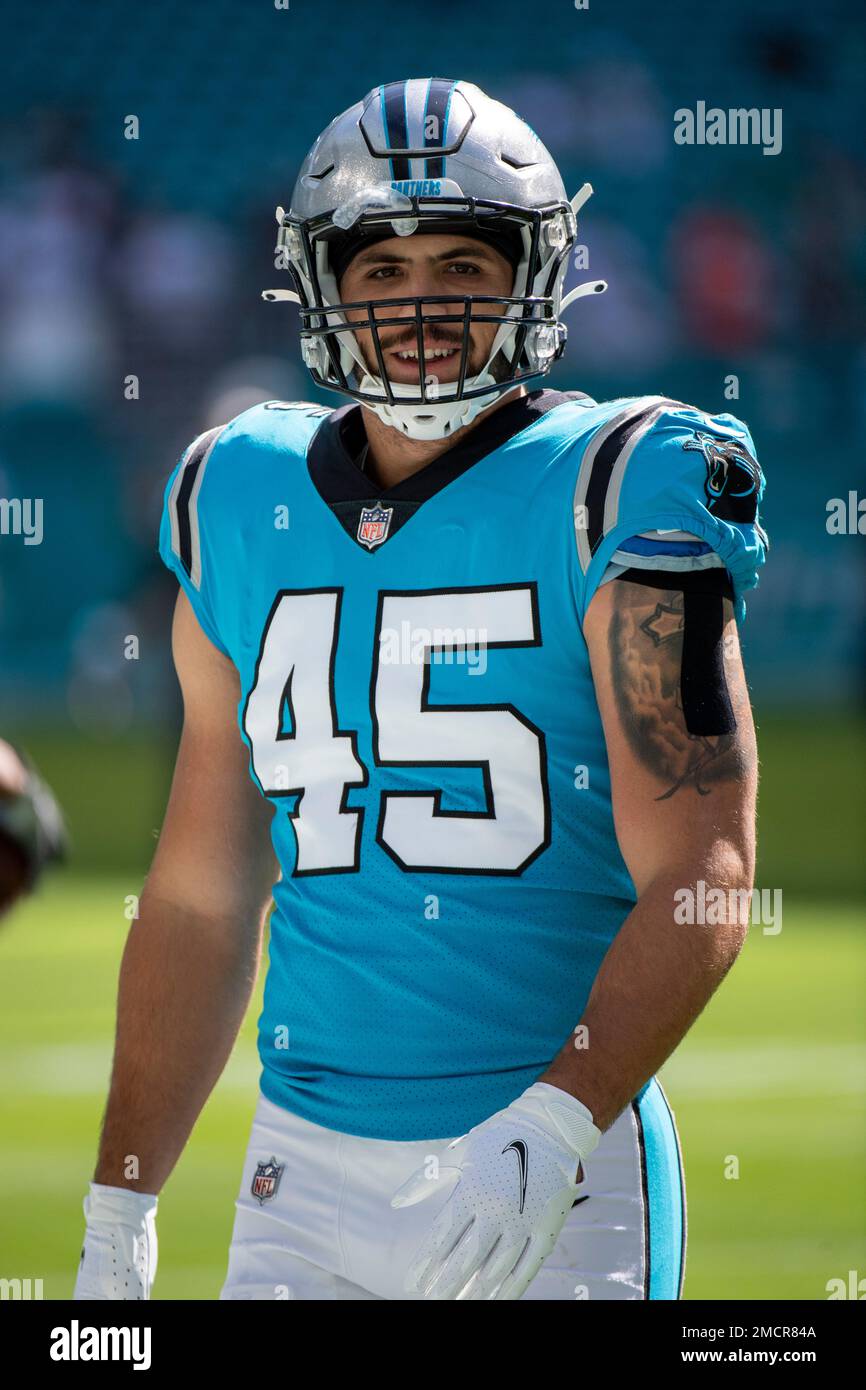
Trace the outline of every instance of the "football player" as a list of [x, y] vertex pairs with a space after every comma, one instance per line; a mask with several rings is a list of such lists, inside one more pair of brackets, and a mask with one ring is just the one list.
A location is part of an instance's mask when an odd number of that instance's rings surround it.
[[[763, 482], [745, 424], [659, 395], [602, 402], [539, 384], [566, 346], [565, 306], [600, 283], [563, 292], [587, 185], [570, 200], [551, 156], [524, 120], [468, 82], [425, 78], [386, 83], [335, 119], [311, 147], [279, 226], [279, 259], [294, 287], [265, 295], [298, 303], [302, 354], [315, 382], [345, 398], [339, 408], [270, 400], [194, 440], [167, 484], [160, 550], [180, 582], [172, 642], [186, 713], [166, 821], [122, 965], [115, 1060], [77, 1288], [80, 1299], [148, 1298], [156, 1265], [156, 1199], [229, 1055], [255, 979], [264, 916], [273, 891], [269, 967], [260, 1026], [261, 1090], [242, 1176], [223, 1299], [677, 1299], [683, 1282], [685, 1193], [675, 1124], [656, 1075], [718, 986], [742, 945], [754, 857], [755, 741], [736, 630], [767, 545], [757, 514]], [[710, 888], [736, 905], [709, 925], [682, 922], [683, 894], [703, 903]]]
[[62, 813], [52, 791], [39, 775], [25, 754], [7, 741], [0, 739], [0, 916], [4, 915], [24, 897], [34, 890], [46, 867], [66, 858], [67, 836]]

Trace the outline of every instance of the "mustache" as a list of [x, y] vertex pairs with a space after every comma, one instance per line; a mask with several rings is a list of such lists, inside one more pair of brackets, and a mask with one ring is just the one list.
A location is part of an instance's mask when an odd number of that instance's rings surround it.
[[[459, 350], [463, 344], [463, 335], [456, 336], [452, 333], [442, 329], [432, 328], [428, 323], [423, 330], [422, 339], [425, 349], [433, 347], [449, 347]], [[418, 336], [414, 328], [409, 331], [397, 331], [394, 336], [387, 339], [380, 333], [380, 344], [383, 351], [388, 351], [414, 348], [418, 347]]]

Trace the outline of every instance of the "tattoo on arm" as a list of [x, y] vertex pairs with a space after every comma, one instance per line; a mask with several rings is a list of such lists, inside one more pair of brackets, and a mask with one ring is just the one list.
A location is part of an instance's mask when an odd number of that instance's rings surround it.
[[[612, 583], [614, 605], [609, 632], [609, 649], [614, 693], [622, 725], [632, 749], [643, 764], [666, 788], [655, 800], [667, 800], [683, 787], [693, 787], [701, 797], [711, 794], [712, 784], [741, 778], [748, 762], [747, 750], [737, 733], [711, 736], [689, 734], [685, 725], [680, 688], [683, 644], [684, 598], [681, 590], [659, 591], [618, 579]], [[733, 695], [735, 710], [741, 708], [746, 692], [740, 681]], [[726, 614], [730, 615], [730, 606], [726, 601]]]

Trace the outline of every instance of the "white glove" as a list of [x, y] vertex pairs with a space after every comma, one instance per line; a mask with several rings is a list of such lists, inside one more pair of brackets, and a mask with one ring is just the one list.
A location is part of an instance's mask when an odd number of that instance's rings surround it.
[[157, 1267], [157, 1241], [155, 1221], [158, 1197], [154, 1195], [136, 1193], [128, 1189], [91, 1183], [90, 1192], [83, 1203], [86, 1222], [84, 1243], [73, 1298], [77, 1301], [128, 1301], [149, 1299]]
[[393, 1196], [391, 1207], [404, 1208], [452, 1189], [427, 1238], [409, 1265], [405, 1289], [435, 1300], [518, 1300], [553, 1247], [573, 1203], [580, 1161], [594, 1150], [601, 1136], [588, 1109], [571, 1095], [547, 1083], [536, 1082], [511, 1104], [448, 1145], [440, 1161], [438, 1178], [429, 1176], [424, 1165]]

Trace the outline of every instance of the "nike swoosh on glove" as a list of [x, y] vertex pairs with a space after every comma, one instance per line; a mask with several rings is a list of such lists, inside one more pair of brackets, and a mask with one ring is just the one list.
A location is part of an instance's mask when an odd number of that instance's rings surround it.
[[158, 1198], [154, 1195], [136, 1193], [127, 1189], [91, 1183], [89, 1195], [84, 1200], [86, 1231], [73, 1298], [77, 1301], [148, 1301], [156, 1272], [158, 1252], [155, 1220]]
[[431, 1300], [519, 1300], [554, 1246], [574, 1200], [579, 1163], [593, 1152], [601, 1136], [589, 1110], [574, 1097], [547, 1083], [536, 1082], [517, 1100], [450, 1144], [440, 1159], [438, 1176], [430, 1176], [425, 1164], [393, 1196], [391, 1206], [400, 1209], [451, 1191], [427, 1238], [409, 1265], [405, 1288]]

